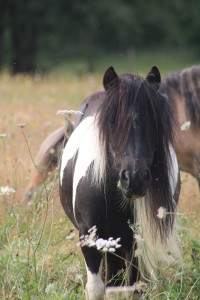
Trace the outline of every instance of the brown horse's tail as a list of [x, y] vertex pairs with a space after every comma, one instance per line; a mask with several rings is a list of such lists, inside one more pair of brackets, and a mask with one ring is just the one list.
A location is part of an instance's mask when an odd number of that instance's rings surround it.
[[42, 143], [37, 154], [35, 163], [36, 167], [32, 177], [31, 181], [27, 190], [25, 194], [25, 200], [31, 200], [33, 195], [47, 179], [49, 175], [55, 170], [59, 163], [63, 147], [64, 147], [68, 140], [74, 128], [72, 123], [67, 120], [64, 127], [59, 128], [50, 134]]

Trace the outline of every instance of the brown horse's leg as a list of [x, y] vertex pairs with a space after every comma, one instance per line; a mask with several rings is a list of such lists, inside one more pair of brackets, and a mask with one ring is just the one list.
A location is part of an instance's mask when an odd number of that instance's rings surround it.
[[64, 146], [68, 140], [73, 130], [73, 126], [70, 121], [66, 121], [65, 127], [60, 128], [56, 130], [52, 133], [45, 139], [41, 145], [37, 155], [36, 162], [36, 167], [32, 177], [31, 181], [25, 194], [24, 199], [28, 201], [32, 199], [33, 194], [39, 190], [41, 186], [49, 177], [59, 164], [60, 159], [62, 151]]
[[[38, 168], [34, 170], [32, 177], [32, 179], [25, 194], [25, 199], [26, 201], [30, 201], [35, 193], [41, 189], [42, 189], [42, 184], [49, 178], [50, 178], [51, 173], [55, 170], [58, 164], [58, 162], [57, 157], [52, 157], [52, 161], [50, 158], [49, 161], [44, 161], [42, 165], [36, 167]], [[59, 153], [55, 153], [58, 154], [59, 156]]]

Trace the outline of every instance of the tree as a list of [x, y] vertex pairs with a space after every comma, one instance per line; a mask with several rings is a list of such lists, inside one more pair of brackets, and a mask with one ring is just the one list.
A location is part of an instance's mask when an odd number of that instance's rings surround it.
[[5, 23], [5, 19], [6, 5], [6, 0], [0, 0], [0, 70], [1, 70], [3, 62], [3, 36]]
[[9, 6], [10, 24], [12, 47], [12, 56], [11, 67], [13, 73], [34, 73], [36, 65], [37, 43], [37, 6], [33, 6], [33, 0], [26, 1], [20, 0], [14, 1], [16, 0], [9, 0]]

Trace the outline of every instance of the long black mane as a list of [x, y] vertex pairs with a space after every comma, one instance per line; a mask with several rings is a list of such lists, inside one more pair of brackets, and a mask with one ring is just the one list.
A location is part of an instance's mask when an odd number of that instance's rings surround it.
[[[176, 94], [181, 100], [185, 106], [187, 117], [191, 121], [192, 125], [196, 128], [200, 127], [200, 66], [196, 66], [194, 67], [188, 68], [176, 73], [170, 74], [163, 78], [161, 88], [162, 91], [168, 94], [170, 98], [174, 98]], [[173, 101], [171, 103], [173, 106]]]
[[116, 148], [121, 155], [126, 144], [132, 127], [134, 124], [134, 116], [138, 113], [140, 117], [139, 120], [140, 126], [144, 126], [145, 138], [151, 139], [152, 135], [156, 135], [156, 149], [153, 163], [151, 168], [152, 182], [146, 196], [146, 212], [150, 220], [155, 220], [157, 228], [160, 229], [161, 236], [166, 236], [173, 224], [173, 218], [169, 213], [166, 218], [161, 221], [156, 217], [157, 211], [159, 207], [165, 207], [168, 212], [174, 212], [175, 205], [173, 201], [173, 195], [171, 194], [169, 169], [171, 164], [170, 153], [170, 143], [173, 147], [173, 114], [166, 97], [157, 91], [154, 86], [147, 81], [137, 76], [128, 74], [124, 75], [118, 77], [118, 82], [114, 82], [107, 92], [105, 101], [100, 108], [98, 115], [98, 124], [100, 135], [100, 142], [108, 149], [111, 131], [116, 144]]

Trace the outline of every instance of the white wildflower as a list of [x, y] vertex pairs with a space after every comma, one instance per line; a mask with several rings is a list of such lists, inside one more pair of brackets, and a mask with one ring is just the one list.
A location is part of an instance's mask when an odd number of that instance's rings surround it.
[[141, 235], [142, 234], [137, 233], [133, 235], [135, 236], [134, 237], [137, 242], [143, 242], [144, 240]]
[[45, 293], [48, 294], [50, 294], [54, 292], [56, 287], [56, 284], [54, 283], [50, 283], [46, 286], [45, 291]]
[[[103, 247], [101, 250], [103, 251], [101, 252], [108, 252], [108, 248], [107, 247]], [[97, 250], [100, 250], [100, 249], [97, 248]]]
[[22, 123], [18, 124], [18, 127], [24, 129], [22, 128], [26, 127], [26, 124], [25, 123]]
[[187, 121], [183, 123], [180, 128], [182, 131], [186, 131], [190, 128], [191, 124], [191, 122], [189, 121]]
[[161, 219], [165, 218], [167, 213], [166, 208], [162, 207], [159, 207], [157, 211], [157, 216], [160, 220]]
[[54, 148], [51, 148], [49, 152], [51, 155], [55, 154], [55, 152], [56, 152]]
[[78, 283], [80, 283], [80, 281], [83, 285], [83, 275], [81, 274], [76, 274], [75, 278], [75, 282]]
[[116, 241], [117, 244], [121, 239], [122, 238], [118, 238], [114, 241]]
[[141, 256], [142, 255], [142, 251], [140, 249], [136, 249], [134, 253], [134, 256], [137, 257]]
[[2, 139], [6, 137], [7, 135], [4, 133], [0, 133], [0, 138]]
[[119, 244], [120, 238], [117, 238], [115, 241], [113, 238], [109, 238], [108, 240], [100, 238], [101, 239], [97, 239], [95, 243], [96, 245], [97, 250], [105, 252], [115, 252], [117, 248], [119, 248], [122, 246]]
[[111, 247], [107, 249], [109, 250], [107, 251], [111, 252], [115, 252], [117, 250], [115, 248]]
[[96, 245], [95, 241], [90, 241], [87, 246], [90, 247], [95, 247]]
[[96, 234], [97, 229], [96, 226], [96, 225], [92, 227], [88, 230], [88, 233], [94, 232]]
[[142, 292], [146, 292], [148, 287], [147, 283], [140, 281], [136, 281], [138, 282], [135, 282], [133, 286], [134, 290], [135, 291]]
[[97, 230], [96, 226], [94, 226], [88, 230], [88, 234], [80, 237], [80, 242], [77, 244], [81, 246], [81, 247], [85, 246], [90, 247], [95, 247], [98, 251], [107, 252], [115, 252], [117, 248], [121, 247], [122, 246], [118, 243], [121, 239], [122, 238], [117, 238], [116, 240], [111, 237], [107, 240], [102, 238], [97, 238], [96, 234]]
[[12, 188], [7, 186], [3, 186], [1, 187], [0, 188], [0, 195], [10, 196], [9, 195], [9, 194], [17, 192]]
[[66, 238], [66, 240], [70, 240], [74, 239], [75, 235], [75, 232], [71, 232]]
[[82, 115], [84, 114], [80, 111], [72, 110], [58, 110], [56, 114], [58, 115], [62, 115], [64, 118], [69, 119], [73, 116]]
[[137, 291], [138, 292], [140, 293], [147, 292], [148, 288], [148, 284], [144, 282], [140, 281], [136, 281], [132, 286], [126, 286], [108, 287], [106, 289], [106, 297], [107, 295], [110, 300], [110, 298], [114, 299], [118, 299], [118, 296], [121, 296], [120, 298], [121, 300], [121, 297], [124, 299], [125, 294], [126, 295], [126, 299], [132, 298], [133, 297], [133, 293]]
[[93, 247], [94, 243], [96, 240], [96, 234], [97, 230], [96, 226], [94, 226], [88, 230], [88, 233], [90, 233], [86, 235], [82, 235], [80, 238], [80, 242], [78, 244], [82, 247], [84, 246]]
[[102, 249], [108, 245], [106, 245], [107, 243], [105, 242], [107, 241], [101, 238], [100, 238], [98, 239], [97, 239], [95, 243], [97, 250], [98, 250]]

